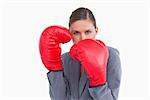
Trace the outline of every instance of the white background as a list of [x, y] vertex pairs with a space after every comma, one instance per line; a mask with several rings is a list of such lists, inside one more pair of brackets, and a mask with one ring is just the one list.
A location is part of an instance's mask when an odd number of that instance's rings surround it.
[[[3, 100], [50, 100], [49, 95], [49, 86], [46, 74], [47, 72], [42, 63], [40, 58], [38, 45], [40, 36], [42, 31], [48, 26], [53, 25], [60, 25], [68, 27], [68, 20], [70, 15], [72, 11], [81, 6], [86, 7], [92, 10], [96, 18], [99, 31], [97, 38], [103, 40], [107, 45], [118, 49], [120, 53], [121, 62], [122, 66], [122, 78], [119, 97], [119, 100], [148, 100], [150, 91], [149, 92], [148, 78], [149, 80], [148, 51], [148, 14], [149, 6], [148, 1], [140, 0], [67, 0], [15, 0], [5, 0], [1, 1], [0, 10], [0, 34], [1, 32], [0, 41], [1, 45], [0, 50], [1, 50], [0, 77], [0, 99]], [[71, 46], [73, 42], [69, 42], [69, 43], [62, 45], [62, 53], [67, 52]]]

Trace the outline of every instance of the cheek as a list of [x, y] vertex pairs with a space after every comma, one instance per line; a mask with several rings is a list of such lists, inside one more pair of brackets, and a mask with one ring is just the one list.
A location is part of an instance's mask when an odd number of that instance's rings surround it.
[[92, 33], [88, 35], [88, 38], [95, 39], [97, 33]]
[[74, 36], [76, 35], [72, 35], [72, 39], [73, 43], [76, 43], [81, 40], [81, 36], [80, 35]]
[[96, 31], [93, 35], [93, 38], [95, 38], [97, 34]]

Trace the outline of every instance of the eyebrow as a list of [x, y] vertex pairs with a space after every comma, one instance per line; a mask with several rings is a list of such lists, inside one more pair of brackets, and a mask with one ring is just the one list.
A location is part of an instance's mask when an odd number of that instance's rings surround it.
[[[77, 30], [76, 30], [72, 30], [72, 32], [81, 32]], [[91, 29], [87, 29], [84, 31], [91, 31]]]

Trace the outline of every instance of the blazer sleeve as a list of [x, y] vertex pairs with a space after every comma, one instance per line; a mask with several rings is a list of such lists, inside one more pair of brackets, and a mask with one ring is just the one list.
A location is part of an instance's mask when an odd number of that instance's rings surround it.
[[68, 82], [66, 78], [65, 79], [63, 71], [49, 71], [47, 74], [48, 79], [49, 83], [49, 92], [51, 99], [52, 100], [60, 100], [61, 97], [61, 100], [69, 100], [66, 98], [69, 98], [69, 93]]
[[93, 98], [95, 100], [117, 100], [118, 98], [119, 90], [121, 79], [121, 64], [119, 55], [119, 51], [116, 49], [109, 47], [108, 48], [109, 52], [109, 56], [107, 66], [107, 82], [106, 84], [102, 86], [90, 87], [88, 89], [90, 93], [90, 94]]

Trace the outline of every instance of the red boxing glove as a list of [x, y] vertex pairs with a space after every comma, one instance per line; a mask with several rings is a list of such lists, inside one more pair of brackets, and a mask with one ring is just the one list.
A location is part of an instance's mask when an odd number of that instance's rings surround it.
[[61, 70], [63, 69], [61, 59], [61, 52], [60, 43], [65, 43], [70, 41], [71, 39], [71, 34], [67, 28], [60, 26], [51, 26], [47, 28], [42, 32], [40, 39], [39, 47], [40, 51], [41, 58], [43, 63], [48, 70]]
[[72, 46], [70, 50], [70, 56], [74, 59], [80, 61], [86, 72], [89, 78], [90, 82], [90, 86], [95, 86], [102, 85], [106, 83], [106, 69], [108, 56], [108, 52], [107, 48], [103, 42], [99, 40], [98, 41], [90, 39], [84, 39], [86, 40], [82, 40]]

